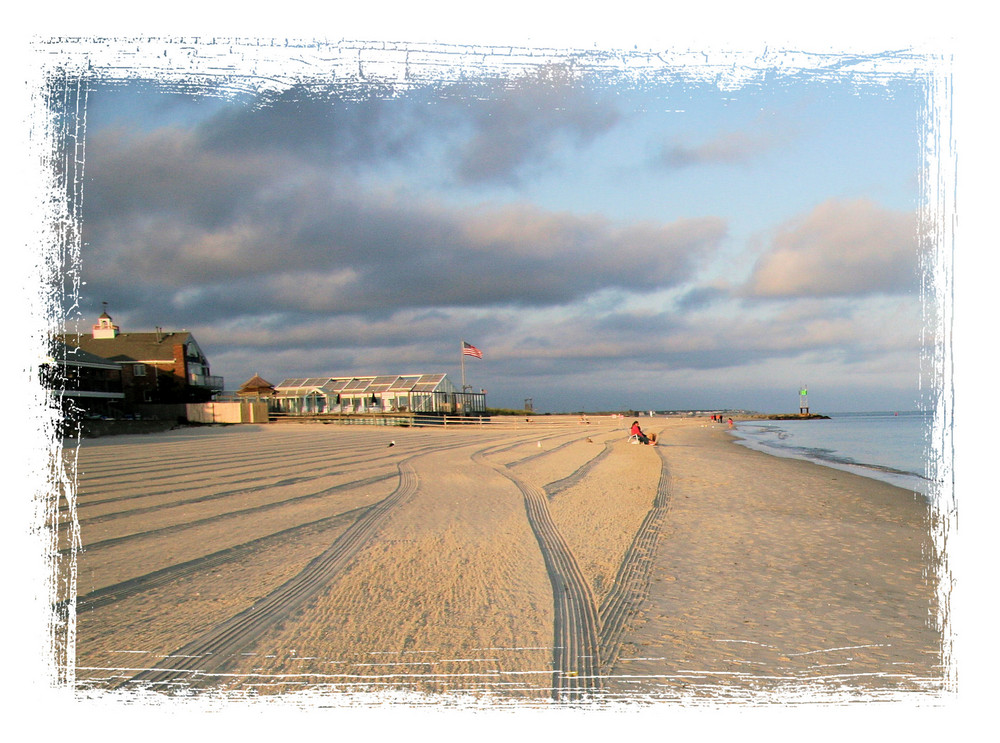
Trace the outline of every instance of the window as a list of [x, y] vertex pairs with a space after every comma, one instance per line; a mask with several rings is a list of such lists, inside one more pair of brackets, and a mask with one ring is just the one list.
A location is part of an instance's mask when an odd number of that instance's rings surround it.
[[146, 376], [146, 368], [144, 364], [134, 364], [133, 367], [133, 376]]

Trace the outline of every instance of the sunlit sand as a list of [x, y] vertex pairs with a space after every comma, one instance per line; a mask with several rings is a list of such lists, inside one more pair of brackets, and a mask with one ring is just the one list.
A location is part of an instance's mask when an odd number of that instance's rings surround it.
[[[644, 418], [643, 429], [660, 435], [658, 447], [628, 444], [627, 419], [541, 416], [470, 427], [404, 428], [310, 424], [210, 427], [82, 442], [75, 510], [83, 549], [77, 556], [76, 681], [79, 688], [330, 696], [409, 692], [430, 703], [474, 698], [496, 704], [773, 698], [777, 695], [881, 695], [934, 692], [945, 683], [930, 513], [922, 499], [907, 491], [852, 474], [755, 452], [733, 444], [724, 428], [705, 419]], [[63, 501], [61, 547], [68, 556], [74, 511]]]

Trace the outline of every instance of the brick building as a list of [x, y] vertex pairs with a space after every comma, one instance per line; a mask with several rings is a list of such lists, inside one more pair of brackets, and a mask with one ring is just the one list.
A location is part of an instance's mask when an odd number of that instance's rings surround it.
[[207, 401], [224, 388], [222, 377], [212, 376], [208, 361], [192, 334], [186, 331], [170, 332], [158, 328], [153, 332], [122, 332], [105, 311], [93, 327], [91, 334], [64, 334], [57, 339], [71, 349], [76, 348], [120, 365], [122, 389], [125, 407], [145, 403], [182, 403]]
[[69, 348], [63, 343], [57, 341], [53, 343], [51, 356], [41, 367], [42, 383], [58, 394], [58, 401], [64, 418], [68, 420], [83, 417], [117, 417], [122, 411], [122, 406], [125, 396], [123, 390], [121, 365], [86, 352], [77, 347]]

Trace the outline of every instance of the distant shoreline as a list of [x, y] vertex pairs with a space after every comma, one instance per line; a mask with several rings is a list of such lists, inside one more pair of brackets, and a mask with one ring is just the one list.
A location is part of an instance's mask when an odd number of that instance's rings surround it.
[[739, 420], [813, 420], [820, 419], [829, 420], [830, 416], [819, 414], [761, 414], [759, 415], [754, 415], [740, 416]]

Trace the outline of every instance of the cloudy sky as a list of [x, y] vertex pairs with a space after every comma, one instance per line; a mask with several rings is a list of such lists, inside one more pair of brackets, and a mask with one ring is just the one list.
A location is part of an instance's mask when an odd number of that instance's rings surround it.
[[527, 397], [542, 411], [730, 407], [780, 412], [797, 410], [799, 387], [807, 384], [814, 411], [907, 410], [930, 404], [921, 355], [930, 341], [918, 229], [928, 116], [926, 81], [917, 74], [869, 75], [847, 60], [839, 70], [779, 67], [723, 84], [696, 64], [659, 66], [641, 75], [608, 74], [570, 55], [488, 72], [470, 67], [460, 75], [393, 88], [373, 83], [336, 84], [303, 76], [278, 85], [235, 84], [179, 87], [150, 75], [96, 76], [87, 94], [80, 301], [67, 312], [69, 328], [87, 331], [105, 303], [122, 331], [186, 328], [194, 333], [216, 373], [233, 390], [257, 372], [274, 384], [289, 376], [446, 372], [459, 384], [462, 339], [482, 348], [484, 359], [466, 359], [467, 383], [488, 390], [491, 407], [520, 407]]

